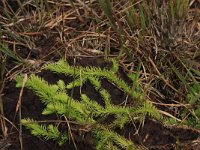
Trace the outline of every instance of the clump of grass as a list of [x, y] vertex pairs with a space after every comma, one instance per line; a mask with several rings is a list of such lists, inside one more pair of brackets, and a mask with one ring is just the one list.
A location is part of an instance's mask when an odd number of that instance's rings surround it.
[[[158, 94], [156, 94], [152, 91], [149, 93], [153, 93], [162, 100], [160, 104], [165, 103], [171, 103], [175, 104], [180, 103], [187, 105], [187, 95], [180, 92], [182, 90], [187, 91], [187, 86], [184, 86], [184, 84], [190, 85], [191, 79], [199, 82], [199, 76], [187, 70], [198, 70], [198, 66], [199, 62], [197, 61], [199, 46], [199, 38], [196, 37], [199, 35], [199, 29], [193, 26], [198, 24], [198, 19], [195, 19], [196, 15], [190, 12], [190, 4], [188, 0], [183, 1], [177, 0], [179, 1], [142, 1], [122, 3], [121, 6], [121, 10], [112, 10], [117, 13], [112, 15], [120, 22], [121, 27], [125, 33], [125, 37], [129, 44], [127, 49], [132, 50], [132, 60], [136, 62], [142, 62], [144, 71], [150, 75], [148, 79], [147, 79], [156, 90]], [[185, 80], [184, 83], [178, 76], [174, 76], [174, 70], [178, 70], [184, 76]], [[187, 20], [192, 16], [195, 16], [192, 21]], [[180, 117], [181, 111], [176, 115]], [[194, 63], [189, 64], [189, 60]], [[166, 100], [171, 98], [171, 101]], [[193, 28], [197, 29], [195, 32]], [[190, 46], [193, 46], [192, 50]], [[170, 65], [173, 63], [173, 67]]]

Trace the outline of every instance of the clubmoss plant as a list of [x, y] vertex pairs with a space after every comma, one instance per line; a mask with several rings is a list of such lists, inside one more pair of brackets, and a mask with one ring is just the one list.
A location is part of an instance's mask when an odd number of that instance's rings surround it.
[[[152, 117], [157, 119], [161, 119], [161, 116], [154, 106], [143, 98], [138, 79], [138, 75], [132, 74], [127, 74], [131, 81], [132, 80], [135, 91], [131, 90], [134, 89], [130, 86], [116, 74], [119, 68], [118, 63], [114, 60], [112, 60], [113, 66], [109, 69], [103, 69], [96, 67], [73, 67], [63, 60], [58, 61], [58, 62], [45, 65], [44, 69], [49, 70], [55, 73], [73, 77], [75, 79], [67, 85], [61, 79], [55, 84], [51, 84], [39, 77], [33, 74], [29, 76], [25, 86], [29, 89], [33, 90], [40, 98], [46, 107], [44, 109], [42, 113], [44, 115], [49, 115], [56, 114], [59, 116], [64, 118], [66, 124], [72, 122], [84, 127], [85, 129], [79, 130], [80, 134], [82, 135], [88, 131], [93, 138], [93, 143], [95, 143], [96, 149], [102, 150], [109, 149], [125, 149], [129, 150], [138, 149], [138, 147], [130, 140], [118, 134], [115, 130], [117, 128], [123, 128], [125, 124], [130, 123], [133, 121], [144, 121], [146, 116]], [[66, 132], [71, 129], [69, 128], [64, 131], [60, 132], [59, 119], [57, 125], [55, 122], [50, 124], [41, 124], [37, 121], [28, 118], [22, 120], [22, 124], [28, 129], [30, 129], [33, 135], [43, 137], [48, 140], [51, 139], [55, 140], [61, 145], [65, 143], [70, 137]], [[132, 100], [136, 102], [134, 106], [116, 105], [112, 104], [111, 96], [109, 92], [101, 86], [101, 82], [102, 78], [107, 80], [132, 98]], [[85, 81], [89, 81], [104, 100], [105, 106], [100, 105], [99, 103], [91, 99], [85, 94], [81, 94], [81, 100], [78, 101], [71, 97], [67, 91], [76, 87], [81, 86], [87, 82]], [[19, 75], [16, 79], [18, 87], [22, 86], [23, 77]], [[110, 117], [115, 117], [108, 122], [104, 121]]]

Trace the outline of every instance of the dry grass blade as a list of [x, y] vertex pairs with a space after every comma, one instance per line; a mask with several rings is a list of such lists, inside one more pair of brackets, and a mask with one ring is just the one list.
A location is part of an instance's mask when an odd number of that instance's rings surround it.
[[4, 139], [5, 138], [8, 136], [6, 122], [5, 124], [5, 119], [1, 116], [4, 116], [4, 110], [3, 103], [2, 94], [3, 96], [3, 91], [5, 84], [4, 85], [5, 81], [4, 77], [5, 69], [6, 59], [4, 58], [2, 58], [1, 62], [2, 60], [2, 62], [0, 66], [0, 120], [1, 128], [3, 135]]
[[27, 74], [25, 74], [24, 77], [21, 90], [20, 91], [19, 98], [17, 103], [16, 110], [15, 109], [16, 113], [17, 113], [19, 109], [19, 120], [20, 124], [19, 137], [21, 150], [23, 150], [23, 145], [22, 130], [22, 126], [21, 122], [22, 118], [22, 113], [21, 115], [22, 112], [21, 111], [22, 97], [24, 88], [27, 81]]
[[6, 150], [11, 144], [7, 141], [9, 140], [4, 139], [0, 139], [0, 150]]

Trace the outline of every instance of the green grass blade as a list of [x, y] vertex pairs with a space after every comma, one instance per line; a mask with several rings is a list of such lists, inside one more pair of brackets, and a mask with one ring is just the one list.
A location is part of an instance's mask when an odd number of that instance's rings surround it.
[[8, 56], [12, 58], [21, 63], [25, 61], [24, 60], [18, 56], [15, 55], [14, 52], [13, 52], [4, 45], [5, 44], [0, 43], [0, 51], [7, 55]]
[[144, 8], [141, 4], [139, 7], [140, 15], [141, 26], [143, 30], [146, 30], [147, 26], [146, 25], [146, 20], [144, 14]]
[[113, 17], [112, 6], [110, 0], [99, 0], [99, 3], [103, 10], [106, 16], [109, 20], [111, 24], [112, 28], [116, 29], [117, 28], [115, 22], [114, 18]]
[[180, 80], [184, 85], [187, 85], [187, 82], [185, 78], [178, 70], [171, 62], [170, 65], [173, 71]]

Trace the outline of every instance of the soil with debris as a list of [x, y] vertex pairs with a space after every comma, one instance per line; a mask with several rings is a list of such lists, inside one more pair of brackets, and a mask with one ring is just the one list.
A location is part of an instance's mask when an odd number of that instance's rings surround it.
[[[118, 129], [116, 131], [127, 138], [132, 140], [136, 144], [148, 149], [153, 150], [167, 150], [180, 149], [189, 150], [196, 149], [194, 150], [200, 149], [200, 131], [189, 128], [178, 126], [165, 126], [159, 122], [147, 118], [141, 127], [139, 123], [134, 126], [131, 124], [126, 125], [122, 130]], [[56, 119], [56, 116], [49, 117], [41, 115], [44, 106], [36, 95], [32, 91], [25, 89], [23, 93], [22, 102], [22, 118], [27, 118], [25, 117], [33, 118], [37, 120], [52, 120]], [[23, 144], [24, 150], [71, 150], [75, 149], [72, 141], [60, 147], [53, 141], [46, 141], [40, 138], [31, 135], [28, 130], [23, 129]], [[19, 117], [15, 112], [17, 103], [19, 97], [20, 89], [15, 87], [15, 82], [13, 81], [6, 84], [6, 88], [4, 89], [3, 104], [5, 112], [5, 116], [8, 120], [13, 121], [14, 125], [19, 129], [18, 123]], [[9, 134], [7, 139], [0, 139], [0, 149], [3, 150], [4, 148], [8, 150], [16, 150], [20, 149], [19, 132], [15, 129], [11, 123], [7, 122], [8, 132]], [[122, 103], [126, 99], [126, 95], [107, 81], [103, 81], [103, 85], [112, 95], [112, 99], [114, 104], [118, 104]], [[43, 71], [37, 74], [50, 83], [54, 83], [60, 79], [64, 80], [68, 84], [72, 79], [61, 74], [54, 74], [48, 71]], [[90, 58], [82, 59], [77, 59], [77, 65], [86, 66], [90, 65], [104, 67], [109, 65], [108, 63], [104, 62], [102, 58]], [[100, 95], [96, 94], [95, 89], [88, 83], [82, 87], [82, 93], [86, 93], [90, 98], [96, 100], [101, 104], [101, 100]], [[92, 145], [91, 141], [88, 137], [88, 140], [84, 141], [78, 139], [74, 139], [78, 149], [79, 150], [91, 150], [95, 149]], [[74, 88], [74, 98], [78, 99], [80, 96], [79, 92], [79, 88]]]

